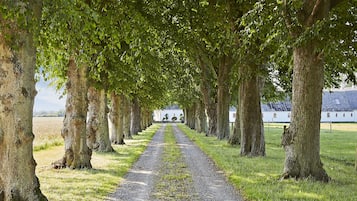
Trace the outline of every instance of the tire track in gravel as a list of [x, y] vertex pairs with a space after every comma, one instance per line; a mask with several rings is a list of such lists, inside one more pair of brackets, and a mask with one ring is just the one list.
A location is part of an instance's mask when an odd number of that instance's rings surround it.
[[186, 162], [191, 173], [194, 184], [195, 189], [201, 200], [208, 201], [242, 201], [244, 200], [242, 196], [238, 194], [234, 187], [228, 182], [222, 172], [217, 169], [212, 160], [197, 147], [174, 123], [173, 127], [177, 142], [180, 147]]
[[[157, 131], [157, 132], [149, 144], [147, 149], [128, 173], [124, 180], [114, 194], [109, 195], [108, 201], [136, 201], [171, 200], [182, 200], [186, 199], [190, 201], [192, 200], [213, 201], [242, 201], [244, 200], [238, 193], [231, 184], [229, 184], [221, 171], [219, 171], [212, 161], [175, 125], [177, 124], [172, 124], [173, 133], [176, 140], [176, 145], [164, 144], [165, 124]], [[173, 164], [165, 164], [163, 157], [166, 147], [164, 146], [178, 146], [181, 153], [177, 157], [177, 165]], [[176, 181], [179, 183], [172, 183], [172, 181], [165, 183], [165, 177], [173, 173], [169, 168], [176, 168], [180, 166], [184, 167], [183, 174], [190, 174], [185, 181]], [[176, 189], [190, 189], [188, 190], [178, 190], [179, 194], [184, 191], [188, 194], [175, 195]], [[188, 185], [185, 187], [175, 187], [173, 191], [168, 190], [174, 185]], [[163, 190], [161, 188], [168, 188]]]
[[155, 177], [157, 176], [159, 167], [160, 167], [162, 153], [164, 144], [164, 133], [166, 125], [162, 125], [160, 129], [156, 133], [146, 149], [139, 159], [133, 166], [129, 171], [123, 181], [118, 188], [114, 193], [109, 195], [108, 201], [146, 201], [150, 199], [150, 196], [154, 186]]
[[152, 192], [151, 200], [166, 201], [200, 201], [199, 197], [197, 194], [193, 185], [193, 181], [185, 160], [179, 147], [176, 140], [171, 124], [166, 127], [164, 139], [165, 145], [163, 150], [163, 154], [159, 172], [157, 179], [155, 182], [155, 186]]

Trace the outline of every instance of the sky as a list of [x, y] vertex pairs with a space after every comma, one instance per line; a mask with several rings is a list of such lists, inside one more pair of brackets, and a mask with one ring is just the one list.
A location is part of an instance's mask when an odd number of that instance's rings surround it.
[[34, 112], [51, 111], [55, 111], [64, 110], [65, 108], [65, 104], [66, 98], [65, 96], [61, 98], [61, 92], [56, 92], [55, 88], [51, 86], [49, 86], [49, 82], [45, 82], [41, 77], [41, 80], [36, 83], [36, 86], [37, 94], [35, 98], [34, 108]]

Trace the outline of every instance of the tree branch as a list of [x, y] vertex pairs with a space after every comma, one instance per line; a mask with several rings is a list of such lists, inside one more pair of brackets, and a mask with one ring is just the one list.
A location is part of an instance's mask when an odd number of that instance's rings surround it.
[[307, 20], [307, 25], [310, 26], [314, 23], [314, 18], [316, 15], [316, 14], [319, 10], [321, 4], [321, 0], [317, 0], [315, 3], [314, 7], [310, 15]]

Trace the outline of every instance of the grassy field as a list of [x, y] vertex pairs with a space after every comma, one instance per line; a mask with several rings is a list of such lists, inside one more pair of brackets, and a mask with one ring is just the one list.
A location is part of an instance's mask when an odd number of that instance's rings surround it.
[[[280, 140], [283, 124], [268, 123], [265, 128], [267, 157], [247, 158], [239, 156], [239, 146], [229, 146], [226, 141], [219, 141], [212, 137], [206, 137], [191, 130], [181, 125], [179, 126], [209, 155], [213, 158], [218, 166], [225, 171], [229, 179], [237, 188], [241, 190], [244, 197], [251, 200], [357, 200], [357, 174], [354, 168], [354, 164], [357, 140], [357, 124], [321, 124], [321, 156], [324, 167], [333, 181], [326, 184], [307, 180], [297, 181], [292, 179], [280, 181], [279, 178], [283, 168], [284, 152], [280, 145]], [[85, 200], [92, 201], [103, 200], [107, 194], [113, 191], [133, 162], [138, 158], [157, 129], [159, 125], [155, 125], [132, 140], [126, 140], [126, 146], [114, 146], [116, 152], [110, 154], [94, 153], [92, 159], [93, 170], [53, 170], [50, 163], [63, 157], [63, 141], [60, 133], [63, 118], [45, 118], [34, 118], [35, 148], [34, 156], [37, 163], [36, 174], [39, 178], [42, 190], [49, 200], [59, 201], [64, 200]]]
[[33, 132], [35, 136], [34, 143], [34, 150], [36, 151], [46, 149], [50, 147], [55, 146], [63, 145], [63, 139], [61, 136], [61, 131], [63, 124], [63, 117], [34, 117], [33, 120]]
[[[60, 159], [64, 153], [63, 141], [60, 132], [62, 125], [62, 118], [34, 118], [35, 148], [34, 157], [37, 163], [36, 174], [39, 178], [42, 192], [47, 196], [48, 200], [55, 201], [77, 201], [81, 200], [86, 201], [93, 201], [104, 200], [109, 193], [113, 192], [127, 171], [138, 158], [145, 149], [148, 143], [160, 125], [154, 125], [138, 135], [131, 140], [126, 140], [126, 145], [114, 145], [115, 153], [93, 153], [91, 162], [94, 169], [74, 170], [67, 169], [57, 170], [51, 168], [51, 163], [56, 160]], [[57, 146], [57, 140], [61, 146]]]
[[357, 200], [357, 173], [354, 169], [354, 164], [356, 152], [357, 136], [357, 124], [321, 124], [321, 156], [324, 167], [328, 174], [333, 180], [328, 184], [306, 180], [297, 181], [293, 179], [280, 181], [279, 179], [283, 169], [284, 157], [284, 152], [280, 144], [283, 124], [275, 124], [271, 123], [266, 125], [265, 130], [267, 156], [255, 158], [239, 157], [240, 146], [229, 146], [226, 141], [219, 141], [214, 137], [206, 137], [193, 131], [182, 125], [179, 127], [184, 130], [192, 140], [204, 150], [227, 175], [229, 179], [242, 193], [246, 199], [251, 200], [321, 200], [352, 200]]

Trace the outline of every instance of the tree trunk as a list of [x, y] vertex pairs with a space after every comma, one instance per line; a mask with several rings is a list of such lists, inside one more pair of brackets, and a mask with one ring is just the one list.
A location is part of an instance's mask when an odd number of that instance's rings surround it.
[[239, 109], [240, 114], [239, 114], [241, 133], [241, 155], [254, 156], [265, 156], [265, 151], [264, 130], [262, 121], [262, 117], [260, 99], [260, 86], [258, 77], [254, 71], [255, 67], [251, 65], [245, 65], [240, 68], [240, 74], [244, 76], [241, 83], [239, 87], [239, 96], [240, 100]]
[[131, 120], [130, 131], [132, 135], [137, 135], [140, 131], [141, 133], [141, 111], [139, 102], [137, 97], [134, 97], [132, 101], [131, 110]]
[[201, 113], [200, 110], [202, 109], [201, 106], [200, 101], [197, 101], [195, 104], [195, 126], [194, 126], [196, 131], [199, 133], [203, 132], [202, 131], [201, 122], [201, 116], [200, 118]]
[[195, 113], [196, 109], [195, 109], [196, 107], [194, 103], [189, 109], [189, 126], [191, 129], [195, 129], [195, 123], [196, 125], [195, 120], [196, 120], [195, 117]]
[[122, 101], [123, 109], [123, 132], [126, 139], [131, 139], [133, 138], [130, 131], [131, 115], [131, 111], [130, 102], [128, 98], [124, 96]]
[[111, 95], [111, 104], [110, 119], [112, 124], [111, 133], [111, 141], [115, 144], [121, 144], [121, 145], [125, 144], [124, 139], [124, 126], [123, 128], [124, 123], [123, 102], [124, 96], [122, 95], [118, 95], [113, 92]]
[[207, 118], [204, 105], [202, 101], [200, 99], [199, 105], [200, 103], [200, 110], [198, 111], [200, 114], [200, 119], [201, 129], [203, 133], [207, 133], [208, 128], [207, 127]]
[[98, 90], [91, 86], [88, 91], [88, 98], [89, 104], [88, 111], [87, 134], [88, 138], [87, 143], [88, 147], [93, 150], [103, 152], [111, 152], [115, 150], [112, 147], [109, 139], [108, 116], [107, 97], [106, 93], [104, 89]]
[[206, 115], [208, 119], [208, 129], [206, 135], [207, 136], [211, 136], [216, 135], [217, 127], [217, 100], [217, 91], [215, 87], [214, 86], [215, 81], [214, 76], [214, 72], [211, 72], [214, 70], [210, 70], [208, 66], [201, 60], [198, 62], [200, 63], [201, 71], [201, 80], [200, 89], [201, 91], [204, 104], [205, 105]]
[[62, 136], [65, 142], [65, 154], [63, 158], [59, 161], [53, 163], [54, 168], [61, 168], [68, 167], [72, 169], [90, 168], [92, 167], [90, 162], [92, 153], [92, 151], [87, 145], [86, 125], [86, 121], [88, 105], [87, 95], [88, 87], [88, 83], [87, 78], [88, 70], [87, 66], [82, 66], [78, 67], [75, 61], [72, 57], [69, 62], [69, 66], [67, 72], [68, 80], [66, 85], [67, 93], [66, 108], [64, 121], [64, 125], [62, 131]]
[[312, 178], [321, 181], [329, 181], [329, 178], [323, 167], [320, 157], [320, 127], [322, 100], [322, 94], [324, 78], [323, 64], [322, 61], [316, 53], [316, 47], [311, 43], [301, 47], [294, 49], [293, 89], [292, 104], [291, 121], [289, 129], [285, 129], [282, 141], [286, 154], [283, 178], [293, 177], [296, 178]]
[[[33, 142], [34, 136], [32, 132], [32, 118], [34, 99], [36, 94], [34, 77], [36, 61], [36, 48], [34, 45], [32, 32], [24, 29], [20, 24], [18, 28], [15, 21], [11, 21], [12, 27], [8, 29], [1, 26], [0, 41], [0, 165], [0, 201], [25, 200], [40, 201], [48, 199], [41, 193], [39, 181], [35, 174], [36, 163], [33, 157]], [[30, 18], [40, 17], [41, 13], [41, 6], [36, 2], [30, 1], [31, 11], [37, 10], [38, 16], [27, 16]], [[5, 41], [4, 33], [8, 34], [9, 38], [14, 37], [13, 41]], [[9, 23], [0, 17], [0, 24], [4, 24]], [[12, 46], [12, 42], [18, 44], [17, 48]], [[7, 1], [11, 5], [17, 1]], [[3, 6], [4, 2], [0, 2], [0, 6]]]
[[233, 133], [231, 134], [230, 135], [228, 142], [231, 145], [239, 145], [241, 142], [241, 128], [240, 124], [239, 109], [239, 98], [238, 98], [236, 110], [236, 114], [235, 119]]
[[220, 62], [218, 76], [218, 81], [217, 102], [217, 129], [216, 134], [218, 139], [222, 140], [223, 139], [228, 139], [230, 131], [229, 126], [229, 114], [230, 96], [229, 87], [230, 79], [229, 79], [231, 68], [231, 60], [229, 56], [223, 56], [223, 57]]
[[[292, 106], [290, 127], [284, 130], [282, 138], [282, 144], [285, 150], [285, 160], [283, 178], [293, 177], [298, 179], [303, 178], [310, 178], [320, 181], [328, 182], [330, 179], [323, 167], [320, 157], [320, 128], [322, 101], [322, 93], [324, 81], [324, 66], [322, 58], [323, 56], [319, 49], [319, 39], [315, 38], [310, 38], [309, 40], [294, 47], [293, 54], [294, 63], [293, 70], [292, 97]], [[290, 8], [285, 9], [283, 13], [290, 33], [293, 38], [297, 38], [307, 32], [317, 22], [327, 17], [331, 8], [331, 1], [305, 1], [300, 9], [299, 8], [294, 17], [287, 13]], [[296, 26], [295, 23], [291, 23], [295, 18], [299, 20], [299, 26]], [[286, 3], [284, 7], [291, 6]]]

